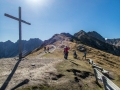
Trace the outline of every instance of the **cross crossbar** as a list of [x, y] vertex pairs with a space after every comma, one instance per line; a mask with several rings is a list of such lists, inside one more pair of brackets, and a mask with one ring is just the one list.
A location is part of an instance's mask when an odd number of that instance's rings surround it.
[[20, 21], [29, 25], [31, 25], [31, 24], [23, 20], [20, 20], [20, 19], [10, 15], [5, 13], [4, 15], [13, 19]]
[[19, 23], [19, 61], [22, 57], [22, 42], [21, 39], [22, 41], [22, 37], [21, 33], [22, 35], [21, 30], [22, 32], [21, 27], [22, 25], [21, 24], [22, 22], [26, 24], [31, 25], [31, 24], [21, 19], [21, 7], [19, 7], [19, 13], [18, 11], [19, 17], [19, 18], [13, 16], [5, 13], [4, 15], [7, 17], [11, 18], [18, 21]]

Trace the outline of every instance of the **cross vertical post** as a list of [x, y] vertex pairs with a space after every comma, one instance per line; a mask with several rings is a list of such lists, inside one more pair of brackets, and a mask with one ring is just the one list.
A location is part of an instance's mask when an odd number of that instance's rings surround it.
[[22, 57], [22, 40], [21, 42], [22, 38], [22, 29], [21, 31], [22, 27], [21, 29], [22, 23], [22, 22], [26, 24], [31, 25], [31, 23], [29, 23], [21, 19], [21, 7], [19, 7], [19, 13], [18, 11], [19, 17], [20, 18], [17, 18], [8, 14], [5, 13], [4, 15], [8, 17], [16, 20], [19, 21], [19, 61]]
[[22, 43], [21, 38], [22, 40], [21, 33], [21, 7], [19, 7], [19, 59], [23, 58], [22, 57]]

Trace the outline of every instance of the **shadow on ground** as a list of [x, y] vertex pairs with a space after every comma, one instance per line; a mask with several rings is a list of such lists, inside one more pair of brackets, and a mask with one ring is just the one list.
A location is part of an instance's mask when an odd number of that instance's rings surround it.
[[7, 78], [1, 87], [0, 90], [5, 90], [9, 83], [14, 74], [17, 69], [18, 66], [21, 61], [21, 59], [19, 59], [17, 63], [15, 65], [12, 71]]
[[84, 79], [90, 76], [92, 76], [94, 75], [90, 72], [77, 70], [78, 69], [68, 69], [65, 71], [72, 72], [73, 72], [75, 76], [82, 77], [80, 78]]

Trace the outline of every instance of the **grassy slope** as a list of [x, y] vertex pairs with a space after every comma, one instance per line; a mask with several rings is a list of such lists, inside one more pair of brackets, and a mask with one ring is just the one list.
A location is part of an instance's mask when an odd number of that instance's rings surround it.
[[[21, 90], [34, 90], [33, 87], [40, 88], [35, 90], [68, 90], [103, 90], [103, 88], [101, 88], [95, 83], [95, 79], [92, 67], [88, 64], [87, 60], [81, 60], [82, 55], [83, 57], [83, 52], [81, 52], [76, 49], [79, 45], [77, 45], [74, 43], [70, 43], [68, 44], [71, 48], [71, 49], [69, 53], [69, 57], [68, 60], [65, 60], [57, 65], [56, 68], [58, 72], [58, 74], [60, 74], [65, 75], [57, 80], [51, 80], [51, 82], [49, 84], [50, 87], [46, 87], [36, 86], [31, 87]], [[116, 79], [112, 81], [120, 87], [120, 70], [119, 72], [120, 66], [120, 57], [116, 56], [113, 55], [96, 49], [86, 46], [85, 46], [87, 49], [87, 58], [91, 58], [96, 64], [102, 67], [106, 70], [110, 71], [110, 74]], [[46, 54], [42, 57], [51, 58], [63, 58], [63, 49], [57, 49], [52, 53]], [[80, 58], [80, 60], [78, 60], [74, 59], [72, 53], [73, 55], [73, 49], [78, 51], [77, 52], [77, 53]], [[43, 51], [43, 49], [30, 55], [29, 57], [32, 56], [34, 56], [38, 54]], [[90, 74], [85, 78], [83, 79], [82, 75], [84, 75], [84, 72], [88, 72]], [[77, 78], [79, 82], [76, 81], [76, 77]], [[80, 76], [78, 72], [82, 73], [81, 74]]]

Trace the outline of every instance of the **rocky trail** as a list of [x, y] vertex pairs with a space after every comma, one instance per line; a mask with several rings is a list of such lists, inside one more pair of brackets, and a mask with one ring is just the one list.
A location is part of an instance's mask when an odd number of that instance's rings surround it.
[[[87, 60], [82, 60], [81, 57], [83, 56], [83, 52], [81, 52], [77, 51], [77, 53], [80, 58], [78, 59], [74, 59], [73, 56], [73, 50], [79, 47], [75, 45], [77, 44], [66, 41], [59, 41], [51, 45], [49, 45], [45, 47], [50, 47], [50, 54], [49, 52], [45, 53], [43, 49], [43, 48], [38, 51], [36, 51], [26, 57], [21, 60], [20, 60], [13, 58], [6, 58], [0, 59], [0, 90], [15, 90], [16, 87], [17, 89], [18, 90], [41, 90], [40, 86], [43, 85], [48, 86], [48, 88], [44, 90], [54, 90], [52, 89], [48, 89], [52, 87], [53, 87], [57, 88], [55, 90], [102, 90], [104, 89], [96, 85], [95, 80], [94, 73], [92, 68], [89, 64]], [[116, 66], [117, 65], [119, 65], [119, 57], [114, 56], [114, 60], [118, 61], [116, 65], [113, 65], [116, 67], [112, 68], [109, 68], [109, 63], [107, 63], [107, 61], [111, 61], [111, 57], [113, 60], [113, 56], [110, 55], [101, 51], [96, 50], [90, 47], [86, 47], [89, 51], [87, 58], [93, 58], [91, 59], [95, 61], [94, 62], [102, 67], [106, 70], [110, 71], [111, 73], [115, 73], [115, 72], [119, 73], [119, 66]], [[66, 45], [70, 47], [69, 56], [68, 60], [64, 60], [63, 57], [63, 49]], [[119, 74], [118, 74], [114, 76], [118, 86], [119, 84]], [[18, 89], [20, 88], [26, 88], [24, 89]], [[110, 63], [110, 64], [111, 65], [113, 63]], [[98, 64], [100, 63], [102, 63], [102, 64]], [[99, 63], [98, 62], [99, 59]], [[103, 61], [104, 59], [104, 63]]]
[[[18, 61], [18, 59], [11, 58], [1, 59], [0, 60], [0, 85], [1, 89], [0, 90], [9, 90], [11, 89], [23, 81], [27, 79], [28, 80], [29, 80], [28, 84], [24, 85], [24, 86], [29, 85], [33, 85], [43, 83], [44, 79], [47, 76], [49, 76], [48, 72], [56, 72], [56, 69], [54, 67], [56, 64], [64, 60], [60, 59], [48, 58], [44, 58], [40, 57], [44, 55], [47, 53], [43, 52], [41, 53], [34, 58], [24, 58], [20, 61]], [[53, 48], [50, 49], [50, 52], [53, 52], [56, 48], [56, 46], [52, 45]]]

